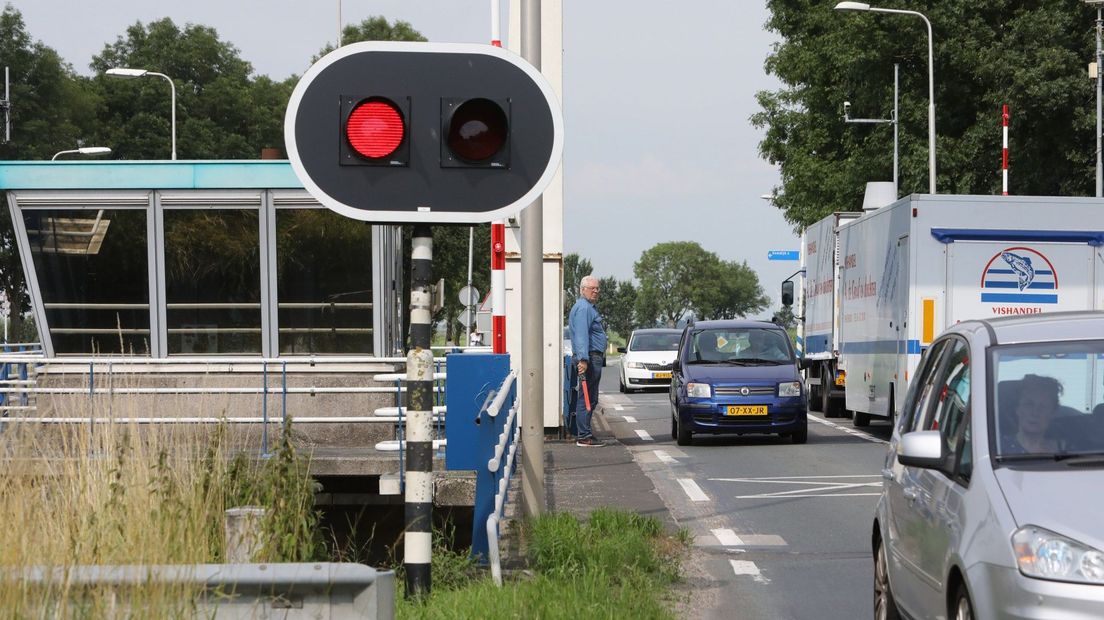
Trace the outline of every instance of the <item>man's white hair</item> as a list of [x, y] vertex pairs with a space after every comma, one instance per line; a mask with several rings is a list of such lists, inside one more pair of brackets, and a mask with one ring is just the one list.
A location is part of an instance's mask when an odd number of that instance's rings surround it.
[[587, 275], [582, 278], [580, 282], [580, 291], [582, 291], [583, 287], [590, 286], [597, 286], [599, 283], [599, 279], [592, 275]]

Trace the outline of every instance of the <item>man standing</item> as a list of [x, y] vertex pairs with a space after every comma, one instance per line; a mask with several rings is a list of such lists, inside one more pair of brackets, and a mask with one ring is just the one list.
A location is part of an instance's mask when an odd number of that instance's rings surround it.
[[581, 382], [585, 381], [586, 391], [578, 396], [576, 408], [577, 445], [587, 447], [599, 447], [605, 444], [592, 436], [591, 415], [597, 403], [600, 378], [605, 361], [607, 338], [603, 323], [594, 304], [599, 294], [599, 280], [593, 276], [588, 275], [583, 278], [580, 284], [580, 295], [569, 314], [568, 324], [571, 330], [573, 357]]

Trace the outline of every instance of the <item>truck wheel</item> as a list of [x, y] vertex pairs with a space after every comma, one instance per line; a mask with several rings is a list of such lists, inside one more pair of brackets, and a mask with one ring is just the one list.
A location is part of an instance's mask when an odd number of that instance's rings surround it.
[[856, 427], [868, 427], [870, 423], [871, 417], [869, 413], [865, 413], [856, 411], [853, 414], [853, 425]]
[[808, 401], [807, 406], [810, 411], [822, 411], [821, 395], [823, 388], [821, 385], [810, 385], [808, 392]]

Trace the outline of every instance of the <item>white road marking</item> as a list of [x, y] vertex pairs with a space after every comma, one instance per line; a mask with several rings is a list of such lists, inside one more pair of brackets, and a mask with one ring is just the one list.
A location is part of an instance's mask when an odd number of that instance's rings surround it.
[[654, 441], [654, 440], [647, 431], [640, 429], [636, 429], [635, 431], [638, 436], [645, 441]]
[[814, 415], [808, 414], [808, 419], [846, 433], [874, 443], [884, 444], [888, 444], [887, 441], [873, 436], [865, 432], [852, 428], [845, 427]]
[[676, 480], [691, 500], [696, 502], [705, 501], [709, 501], [709, 497], [704, 492], [692, 479], [684, 478], [680, 478]]
[[654, 450], [654, 453], [658, 459], [662, 462], [670, 464], [677, 463], [677, 460], [665, 451], [661, 450]]
[[755, 563], [751, 561], [737, 560], [730, 560], [730, 563], [736, 576], [751, 576], [756, 582], [765, 584], [770, 581], [763, 577], [759, 569]]
[[[759, 493], [735, 496], [734, 499], [804, 498], [811, 497], [839, 497], [878, 496], [881, 492], [851, 492], [867, 488], [881, 488], [882, 482], [879, 475], [845, 475], [839, 476], [777, 477], [755, 478], [709, 478], [713, 481], [755, 484], [799, 485], [803, 488], [767, 493]], [[831, 478], [856, 478], [879, 479], [873, 482], [831, 482]]]
[[624, 408], [620, 405], [614, 405], [614, 409], [618, 411], [622, 411], [623, 409]]
[[626, 416], [623, 416], [625, 422], [628, 423], [637, 423], [636, 417], [624, 415]]
[[744, 544], [743, 540], [730, 529], [712, 529], [711, 531], [718, 541], [723, 546], [743, 546]]

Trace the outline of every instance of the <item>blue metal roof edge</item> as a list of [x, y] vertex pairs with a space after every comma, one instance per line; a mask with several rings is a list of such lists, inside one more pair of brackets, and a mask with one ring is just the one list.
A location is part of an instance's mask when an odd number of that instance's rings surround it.
[[161, 160], [157, 161], [0, 161], [0, 190], [127, 189], [247, 189], [304, 188], [287, 160], [207, 160], [173, 161]]

